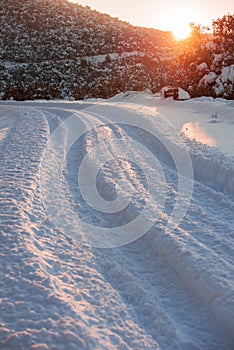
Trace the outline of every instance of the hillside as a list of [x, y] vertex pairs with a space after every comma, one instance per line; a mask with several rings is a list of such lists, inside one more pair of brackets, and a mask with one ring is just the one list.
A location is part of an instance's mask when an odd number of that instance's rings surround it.
[[203, 96], [221, 97], [228, 99], [234, 99], [234, 16], [229, 14], [213, 22], [213, 32], [208, 34], [201, 26], [193, 25], [190, 37], [183, 41], [177, 43], [170, 32], [164, 32], [154, 29], [136, 27], [120, 20], [79, 5], [71, 3], [66, 0], [18, 0], [0, 0], [0, 99], [12, 99], [20, 100], [65, 98], [80, 99], [91, 97], [109, 98], [120, 92], [150, 89], [153, 93], [159, 90], [165, 85], [179, 86], [188, 91], [192, 97]]
[[41, 0], [31, 1], [1, 0], [0, 47], [0, 77], [2, 98], [6, 99], [12, 96], [17, 99], [65, 97], [72, 96], [76, 98], [82, 98], [87, 95], [107, 97], [123, 90], [130, 89], [155, 88], [158, 83], [154, 78], [157, 69], [161, 70], [160, 63], [162, 57], [168, 56], [172, 43], [171, 34], [152, 29], [138, 28], [105, 14], [101, 14], [89, 8], [70, 3], [65, 0]]

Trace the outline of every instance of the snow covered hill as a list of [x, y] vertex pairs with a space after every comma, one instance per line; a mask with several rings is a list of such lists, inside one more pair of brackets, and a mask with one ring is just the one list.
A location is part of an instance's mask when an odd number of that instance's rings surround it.
[[[160, 79], [156, 78], [156, 70], [162, 72], [166, 70], [159, 61], [170, 52], [173, 40], [171, 33], [158, 30], [136, 27], [120, 20], [79, 5], [63, 0], [1, 0], [0, 5], [0, 99], [8, 99], [13, 98], [17, 100], [67, 98], [83, 99], [86, 95], [106, 98], [126, 89], [144, 89], [150, 85], [153, 89]], [[100, 56], [104, 57], [101, 62], [95, 59]]]
[[201, 98], [184, 101], [175, 101], [147, 93], [130, 92], [118, 95], [108, 100], [94, 99], [83, 102], [56, 101], [0, 102], [0, 165], [1, 197], [0, 228], [1, 235], [0, 258], [0, 348], [4, 350], [107, 349], [170, 350], [234, 350], [234, 306], [233, 262], [234, 250], [234, 103], [219, 99]]

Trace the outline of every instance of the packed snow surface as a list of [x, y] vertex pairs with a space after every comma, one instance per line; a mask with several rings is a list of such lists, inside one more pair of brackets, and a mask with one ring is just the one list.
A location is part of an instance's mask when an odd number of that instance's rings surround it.
[[[128, 92], [106, 100], [89, 100], [82, 102], [62, 101], [0, 102], [0, 163], [1, 199], [0, 226], [1, 237], [0, 322], [0, 349], [47, 350], [63, 349], [174, 350], [234, 350], [234, 265], [234, 102], [219, 99], [201, 98], [184, 101], [176, 101], [147, 93]], [[150, 227], [144, 226], [144, 219], [150, 223]], [[143, 220], [137, 221], [139, 215]]]

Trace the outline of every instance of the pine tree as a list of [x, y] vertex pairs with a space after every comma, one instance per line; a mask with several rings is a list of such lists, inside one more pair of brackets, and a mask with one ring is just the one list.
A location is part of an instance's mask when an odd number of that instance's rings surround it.
[[234, 14], [227, 14], [229, 15], [225, 15], [221, 18], [216, 19], [218, 20], [213, 21], [212, 28], [213, 26], [213, 32], [215, 39], [215, 43], [216, 43], [219, 50], [225, 51], [227, 55], [233, 55], [234, 49]]

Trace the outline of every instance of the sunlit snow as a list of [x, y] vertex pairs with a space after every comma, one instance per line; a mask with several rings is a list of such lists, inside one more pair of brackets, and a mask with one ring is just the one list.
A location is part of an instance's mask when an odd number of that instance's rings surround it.
[[[0, 349], [20, 349], [43, 350], [60, 349], [177, 350], [233, 350], [234, 308], [233, 261], [234, 245], [234, 102], [204, 97], [179, 102], [149, 93], [130, 92], [120, 94], [108, 100], [92, 99], [85, 101], [50, 101], [0, 102], [0, 162], [1, 200], [0, 229], [1, 234]], [[150, 217], [150, 228], [146, 233], [143, 219], [138, 226], [135, 219], [143, 214]], [[83, 159], [87, 160], [83, 173], [78, 175]], [[120, 198], [129, 203], [123, 208], [117, 205]], [[120, 233], [121, 242], [113, 236], [108, 237], [108, 233]], [[94, 178], [92, 172], [97, 164], [101, 167]], [[103, 212], [98, 205], [99, 197], [104, 206]], [[139, 125], [135, 128], [129, 123], [130, 119]], [[96, 192], [90, 192], [96, 179]], [[168, 230], [169, 222], [178, 223]], [[136, 222], [128, 232], [129, 222]], [[107, 247], [99, 249], [105, 242]]]

